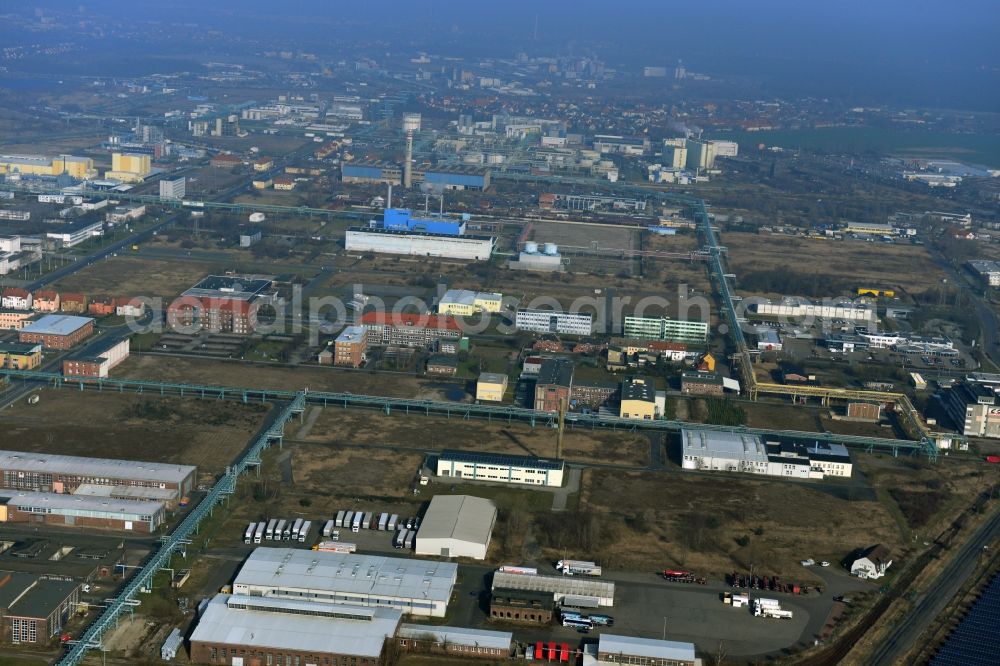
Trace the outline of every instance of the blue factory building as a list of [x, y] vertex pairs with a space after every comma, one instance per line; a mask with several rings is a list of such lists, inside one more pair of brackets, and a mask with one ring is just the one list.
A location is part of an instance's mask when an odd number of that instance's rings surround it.
[[384, 210], [383, 228], [387, 230], [404, 230], [425, 233], [457, 236], [464, 234], [466, 225], [464, 220], [457, 220], [439, 217], [435, 218], [422, 218], [414, 217], [410, 209], [394, 208]]

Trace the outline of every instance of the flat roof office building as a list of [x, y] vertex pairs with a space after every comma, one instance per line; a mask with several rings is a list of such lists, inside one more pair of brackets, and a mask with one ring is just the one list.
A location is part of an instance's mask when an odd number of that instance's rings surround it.
[[410, 615], [443, 617], [457, 578], [457, 564], [442, 562], [432, 562], [413, 559], [301, 550], [288, 548], [257, 548], [248, 558], [234, 580], [233, 594], [280, 599], [290, 599], [353, 606], [394, 608]]
[[517, 310], [515, 317], [515, 326], [518, 330], [540, 333], [554, 333], [576, 335], [590, 335], [593, 331], [593, 318], [591, 314], [547, 310], [529, 309]]
[[451, 478], [481, 480], [497, 482], [560, 487], [563, 482], [565, 462], [561, 460], [513, 455], [480, 453], [464, 451], [444, 450], [437, 457], [436, 472], [438, 476]]

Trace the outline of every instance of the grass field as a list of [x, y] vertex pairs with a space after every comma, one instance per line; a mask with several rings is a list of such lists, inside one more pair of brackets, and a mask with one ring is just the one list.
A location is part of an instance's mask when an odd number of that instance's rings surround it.
[[267, 406], [173, 398], [149, 397], [133, 394], [85, 392], [67, 390], [43, 390], [38, 404], [28, 405], [24, 400], [2, 413], [0, 421], [7, 448], [34, 452], [196, 465], [203, 480], [223, 470], [245, 446], [262, 422]]
[[89, 295], [110, 294], [117, 296], [143, 296], [169, 298], [175, 297], [211, 272], [211, 266], [201, 263], [159, 260], [136, 256], [122, 256], [100, 261], [58, 281], [53, 287], [61, 291], [81, 292]]
[[[814, 283], [825, 285], [831, 297], [855, 292], [858, 287], [886, 288], [906, 291], [912, 295], [924, 292], [940, 284], [945, 275], [936, 265], [925, 247], [903, 244], [871, 243], [853, 240], [840, 241], [811, 239], [778, 235], [737, 232], [727, 232], [722, 235], [722, 241], [729, 249], [729, 263], [737, 278], [737, 289], [745, 294], [740, 286], [741, 280], [749, 282], [755, 275], [794, 272], [807, 274]], [[796, 295], [795, 284], [789, 284], [786, 295]]]

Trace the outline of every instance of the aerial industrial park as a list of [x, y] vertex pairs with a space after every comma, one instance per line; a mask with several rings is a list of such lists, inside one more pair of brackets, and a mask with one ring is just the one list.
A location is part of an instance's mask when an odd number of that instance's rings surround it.
[[[3, 10], [0, 85], [0, 664], [223, 664], [235, 666], [435, 666], [540, 662], [582, 665], [865, 664], [987, 664], [1000, 600], [1000, 132], [992, 102], [964, 96], [949, 72], [934, 84], [953, 92], [949, 103], [895, 86], [841, 85], [818, 50], [797, 46], [818, 77], [810, 84], [791, 74], [797, 63], [765, 61], [775, 74], [735, 69], [687, 37], [650, 51], [648, 28], [577, 8], [572, 22], [546, 8], [498, 8], [491, 20], [458, 11], [447, 29], [413, 9], [331, 8], [195, 7], [180, 12], [110, 3], [62, 10], [41, 1]], [[720, 41], [736, 18], [714, 7]], [[631, 2], [654, 23], [663, 10]], [[804, 26], [810, 10], [785, 8]]]

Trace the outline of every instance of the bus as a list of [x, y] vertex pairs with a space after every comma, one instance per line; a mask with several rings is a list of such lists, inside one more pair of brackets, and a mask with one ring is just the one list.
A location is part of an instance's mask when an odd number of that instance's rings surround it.
[[614, 621], [613, 617], [605, 615], [595, 614], [591, 614], [588, 619], [595, 625], [606, 626], [610, 627], [614, 625]]
[[258, 523], [254, 535], [254, 544], [260, 544], [263, 538], [266, 526], [266, 523], [262, 521]]
[[246, 528], [244, 538], [244, 543], [249, 545], [252, 541], [256, 527], [256, 523], [250, 523], [248, 527]]
[[562, 624], [564, 627], [568, 627], [588, 629], [588, 630], [593, 628], [594, 624], [590, 619], [584, 618], [576, 618], [564, 616], [562, 619]]

